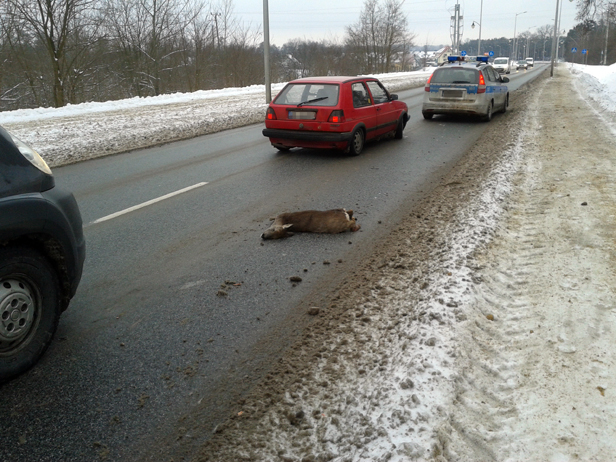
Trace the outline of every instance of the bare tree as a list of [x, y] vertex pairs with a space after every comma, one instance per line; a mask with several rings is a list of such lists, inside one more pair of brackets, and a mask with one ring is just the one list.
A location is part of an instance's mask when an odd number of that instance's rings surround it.
[[[172, 92], [248, 85], [263, 82], [263, 48], [259, 29], [241, 22], [233, 12], [233, 0], [0, 0], [0, 61], [3, 66], [0, 76], [0, 110], [49, 105], [56, 106], [94, 100], [110, 100], [128, 97], [157, 95]], [[347, 36], [340, 42], [295, 40], [278, 49], [274, 47], [274, 76], [284, 80], [304, 75], [339, 75], [407, 69], [407, 50], [412, 46], [413, 36], [407, 30], [407, 21], [402, 10], [403, 0], [365, 0], [364, 8], [357, 23], [348, 27]]]
[[193, 91], [207, 88], [205, 81], [208, 74], [208, 64], [211, 64], [208, 58], [211, 55], [213, 47], [212, 45], [213, 31], [210, 20], [211, 16], [206, 5], [201, 5], [198, 14], [192, 14], [192, 20], [180, 32], [180, 39], [181, 57], [184, 68], [183, 72], [183, 76], [186, 82], [188, 91]]
[[578, 12], [576, 18], [583, 23], [576, 25], [576, 29], [588, 30], [588, 21], [594, 21], [600, 26], [596, 32], [602, 36], [601, 45], [597, 42], [596, 49], [602, 49], [601, 54], [602, 55], [601, 64], [613, 63], [615, 61], [616, 53], [614, 49], [616, 44], [612, 31], [612, 37], [610, 40], [610, 24], [616, 23], [616, 3], [612, 0], [578, 0], [577, 5]]
[[576, 19], [582, 21], [589, 19], [594, 20], [598, 20], [607, 13], [610, 20], [616, 19], [616, 5], [613, 0], [577, 0], [577, 14]]
[[[80, 71], [80, 62], [97, 39], [97, 25], [94, 13], [94, 0], [5, 0], [0, 14], [3, 18], [2, 25], [7, 34], [7, 40], [26, 76], [37, 101], [44, 86], [35, 81], [42, 76], [36, 74], [36, 67], [41, 72], [43, 66], [50, 71], [51, 77], [46, 83], [51, 89], [53, 106], [60, 107], [70, 102], [71, 94], [82, 75]], [[45, 56], [37, 56], [36, 49], [39, 44], [45, 51]], [[44, 66], [36, 59], [44, 58]]]
[[223, 58], [224, 62], [225, 82], [225, 86], [231, 86], [235, 87], [244, 86], [257, 82], [263, 82], [264, 76], [263, 61], [263, 57], [258, 47], [260, 35], [258, 32], [239, 25], [232, 38], [226, 45]]
[[127, 76], [138, 95], [159, 95], [162, 91], [162, 75], [174, 68], [171, 57], [181, 51], [177, 46], [180, 41], [180, 32], [190, 25], [200, 12], [202, 4], [196, 3], [189, 0], [135, 0], [130, 2], [122, 0], [107, 0], [106, 8], [110, 31]]
[[404, 54], [413, 43], [414, 36], [407, 30], [408, 22], [402, 11], [403, 0], [386, 0], [381, 5], [378, 0], [365, 0], [363, 10], [357, 23], [347, 27], [346, 45], [354, 52], [362, 72], [391, 72], [393, 62], [400, 54]]

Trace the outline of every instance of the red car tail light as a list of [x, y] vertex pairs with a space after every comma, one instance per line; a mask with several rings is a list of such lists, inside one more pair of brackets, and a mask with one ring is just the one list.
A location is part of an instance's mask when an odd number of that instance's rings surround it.
[[479, 84], [477, 92], [479, 94], [484, 93], [486, 92], [486, 88], [485, 81], [484, 77], [481, 71], [479, 71]]
[[345, 121], [344, 115], [344, 111], [342, 110], [334, 110], [330, 115], [328, 122], [333, 123], [341, 123]]
[[425, 91], [428, 92], [430, 91], [430, 82], [433, 75], [432, 73], [428, 79], [425, 86]]
[[277, 120], [277, 118], [274, 110], [270, 107], [269, 106], [266, 112], [266, 119], [269, 120]]

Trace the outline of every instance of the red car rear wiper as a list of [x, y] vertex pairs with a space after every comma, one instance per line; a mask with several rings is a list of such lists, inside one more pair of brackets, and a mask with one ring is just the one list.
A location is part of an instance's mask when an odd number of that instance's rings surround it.
[[296, 106], [299, 107], [300, 107], [305, 104], [316, 102], [324, 100], [328, 98], [326, 95], [325, 97], [321, 97], [314, 99], [301, 102]]

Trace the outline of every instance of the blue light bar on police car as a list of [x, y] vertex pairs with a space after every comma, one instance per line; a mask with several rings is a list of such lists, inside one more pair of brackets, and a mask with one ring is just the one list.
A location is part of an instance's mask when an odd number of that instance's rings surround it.
[[481, 62], [485, 62], [487, 63], [489, 59], [489, 57], [487, 56], [478, 56], [476, 59], [476, 60]]
[[448, 61], [451, 62], [464, 61], [464, 57], [460, 56], [448, 56]]

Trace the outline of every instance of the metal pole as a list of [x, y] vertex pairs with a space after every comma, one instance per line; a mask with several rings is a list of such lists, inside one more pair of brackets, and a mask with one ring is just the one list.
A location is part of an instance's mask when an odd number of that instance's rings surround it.
[[482, 22], [482, 14], [483, 0], [481, 0], [480, 9], [480, 13], [479, 30], [478, 49], [477, 57], [481, 55], [481, 42]]
[[517, 21], [517, 17], [518, 15], [526, 13], [528, 11], [523, 11], [525, 12], [518, 13], [515, 15], [514, 28], [513, 50], [514, 54], [513, 59], [515, 60], [519, 59], [517, 57], [517, 44], [516, 35]]
[[557, 48], [557, 40], [558, 20], [559, 4], [559, 0], [556, 0], [556, 10], [554, 22], [555, 22], [553, 36], [551, 56], [551, 63], [550, 76], [553, 77], [554, 71], [554, 65], [555, 55]]
[[605, 40], [605, 44], [603, 56], [603, 66], [607, 65], [607, 58], [608, 44], [609, 24], [609, 11], [610, 5], [609, 3], [606, 9], [606, 18], [605, 25], [606, 29]]
[[264, 72], [265, 80], [266, 102], [268, 105], [271, 101], [271, 88], [270, 65], [270, 53], [269, 30], [269, 23], [268, 0], [263, 0], [264, 33]]
[[[564, 4], [564, 0], [563, 1], [560, 5], [560, 9], [558, 15], [557, 30], [558, 36], [557, 34], [556, 53], [556, 59], [558, 59], [559, 50], [560, 46], [560, 39], [559, 41], [560, 33], [560, 27], [561, 21], [562, 11]], [[564, 58], [564, 51], [563, 53], [563, 60]]]
[[460, 54], [460, 6], [458, 2], [455, 6], [455, 42], [456, 54]]
[[517, 18], [517, 14], [515, 15], [514, 28], [513, 49], [513, 59], [516, 60], [517, 60], [516, 53], [516, 36]]

